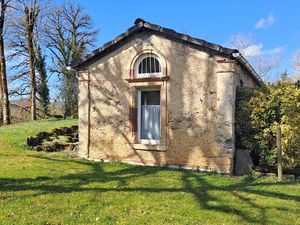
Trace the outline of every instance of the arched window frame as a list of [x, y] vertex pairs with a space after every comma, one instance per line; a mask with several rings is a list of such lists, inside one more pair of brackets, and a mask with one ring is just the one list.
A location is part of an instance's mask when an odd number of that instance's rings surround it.
[[[135, 77], [138, 78], [148, 78], [157, 77], [161, 77], [162, 73], [162, 67], [160, 59], [158, 56], [152, 53], [148, 53], [141, 55], [136, 62], [135, 67]], [[146, 59], [152, 57], [158, 61], [159, 71], [160, 72], [148, 73], [139, 73], [139, 68], [142, 62]], [[155, 65], [157, 63], [154, 63], [154, 67]]]
[[[164, 57], [164, 56], [157, 52], [152, 49], [146, 49], [148, 50], [144, 50], [135, 56], [131, 63], [130, 68], [130, 79], [137, 79], [142, 78], [140, 79], [154, 78], [158, 78], [167, 77], [167, 63]], [[153, 73], [147, 74], [150, 76], [139, 76], [138, 71], [138, 69], [140, 62], [146, 57], [150, 55], [152, 55], [159, 61], [160, 65], [161, 71], [160, 73]], [[142, 74], [140, 75], [144, 75], [146, 74]]]

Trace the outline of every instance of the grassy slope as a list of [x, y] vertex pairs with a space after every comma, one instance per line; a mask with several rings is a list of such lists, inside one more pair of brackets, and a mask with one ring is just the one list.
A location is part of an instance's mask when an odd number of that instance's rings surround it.
[[73, 125], [77, 123], [74, 119], [67, 121], [43, 121], [0, 127], [0, 224], [201, 224], [235, 224], [239, 223], [264, 224], [300, 224], [300, 184], [295, 182], [285, 182], [280, 184], [270, 178], [243, 177], [239, 178], [213, 174], [171, 170], [152, 167], [133, 166], [119, 163], [104, 164], [81, 160], [74, 160], [64, 157], [62, 153], [44, 153], [25, 150], [25, 140], [27, 136], [32, 135], [42, 130], [49, 130], [55, 127]]

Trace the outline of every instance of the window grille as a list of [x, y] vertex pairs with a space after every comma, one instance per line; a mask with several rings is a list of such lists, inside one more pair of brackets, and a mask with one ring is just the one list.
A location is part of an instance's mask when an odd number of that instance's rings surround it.
[[161, 75], [161, 65], [158, 58], [154, 55], [152, 54], [148, 54], [144, 56], [138, 61], [137, 74], [137, 78], [141, 78], [156, 77]]

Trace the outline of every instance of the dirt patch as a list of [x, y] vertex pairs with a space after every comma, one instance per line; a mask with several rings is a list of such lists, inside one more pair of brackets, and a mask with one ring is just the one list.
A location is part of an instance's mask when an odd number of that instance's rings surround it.
[[78, 136], [78, 126], [73, 126], [71, 127], [67, 127], [57, 128], [49, 132], [41, 132], [36, 135], [36, 136], [27, 138], [27, 146], [37, 151], [56, 152], [61, 151], [67, 149], [73, 151], [77, 149], [79, 139]]

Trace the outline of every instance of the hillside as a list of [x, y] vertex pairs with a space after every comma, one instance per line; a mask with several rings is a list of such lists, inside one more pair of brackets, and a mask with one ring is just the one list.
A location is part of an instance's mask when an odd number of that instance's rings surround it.
[[16, 124], [0, 128], [0, 224], [240, 224], [300, 224], [300, 182], [288, 181], [279, 184], [274, 178], [260, 178], [252, 176], [240, 177], [234, 177], [210, 173], [205, 173], [181, 170], [172, 170], [163, 168], [135, 166], [119, 163], [103, 163], [71, 159], [65, 156], [64, 152], [56, 153], [35, 152], [27, 149], [25, 141], [28, 136], [34, 135], [41, 131], [49, 131], [53, 128], [76, 125], [77, 120], [46, 120], [40, 121]]
[[[11, 100], [10, 103], [11, 115], [11, 119], [12, 123], [16, 123], [30, 121], [31, 117], [30, 110], [30, 101], [27, 99], [22, 99], [18, 100]], [[52, 115], [63, 115], [63, 113], [62, 108], [60, 104], [56, 102], [50, 102], [49, 107], [49, 114]], [[37, 102], [37, 111], [39, 115], [41, 111], [40, 108], [41, 108], [39, 102]], [[1, 109], [1, 104], [0, 107]]]

